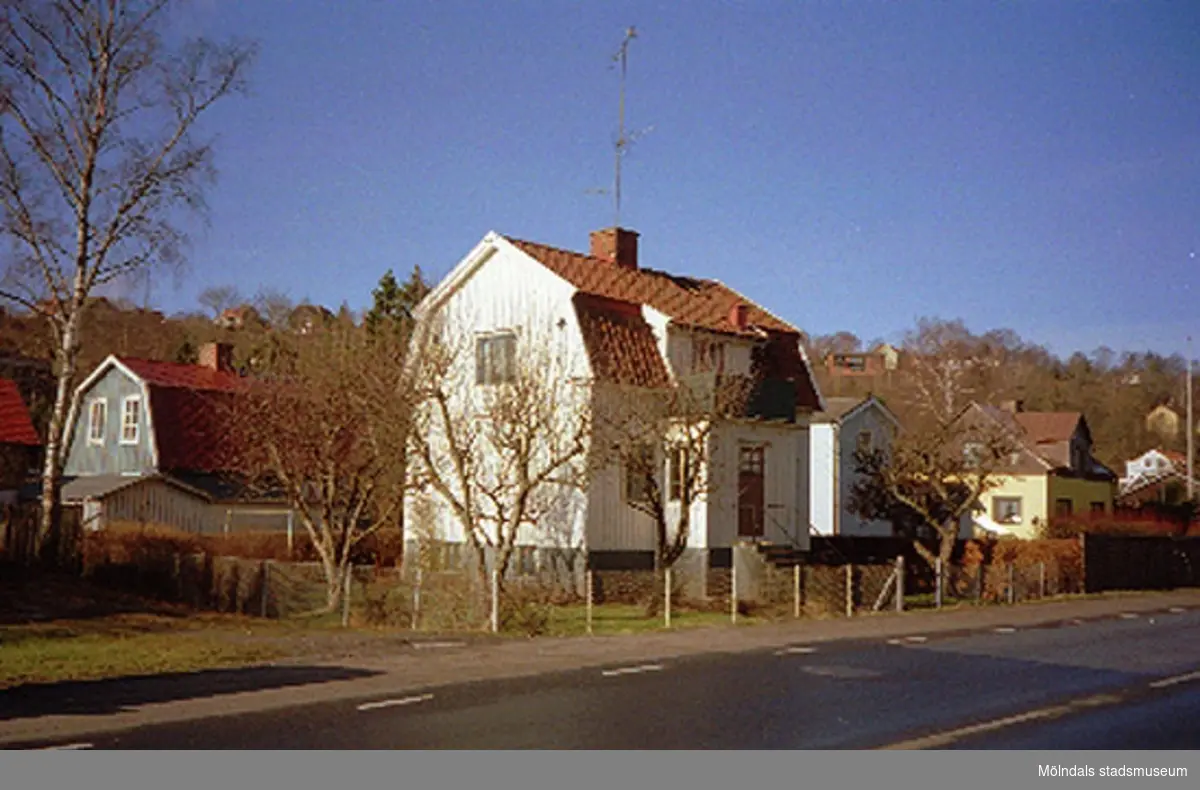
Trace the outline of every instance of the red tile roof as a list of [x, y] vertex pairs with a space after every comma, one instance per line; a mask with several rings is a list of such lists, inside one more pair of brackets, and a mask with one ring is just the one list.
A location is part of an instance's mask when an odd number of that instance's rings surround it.
[[1028, 439], [1036, 443], [1042, 443], [1066, 441], [1070, 440], [1082, 418], [1082, 414], [1078, 412], [1017, 412], [1013, 417], [1024, 431]]
[[0, 443], [30, 446], [41, 446], [41, 441], [32, 423], [28, 410], [14, 381], [7, 379], [0, 379]]
[[[755, 336], [754, 327], [770, 331], [798, 334], [798, 330], [718, 281], [685, 277], [645, 268], [628, 268], [585, 255], [523, 240], [508, 238], [509, 242], [584, 292], [625, 302], [648, 305], [670, 317], [676, 323], [719, 332]], [[730, 320], [734, 305], [747, 305], [747, 329], [740, 329]]]
[[652, 330], [641, 314], [640, 306], [583, 293], [574, 296], [574, 304], [584, 342], [595, 376], [600, 380], [623, 385], [643, 387], [666, 387], [670, 380]]

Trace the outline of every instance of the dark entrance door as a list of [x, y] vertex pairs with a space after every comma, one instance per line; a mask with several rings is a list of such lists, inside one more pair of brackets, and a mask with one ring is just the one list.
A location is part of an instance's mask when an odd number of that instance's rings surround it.
[[738, 537], [762, 537], [764, 533], [764, 486], [765, 448], [761, 446], [741, 446], [739, 450], [738, 481]]

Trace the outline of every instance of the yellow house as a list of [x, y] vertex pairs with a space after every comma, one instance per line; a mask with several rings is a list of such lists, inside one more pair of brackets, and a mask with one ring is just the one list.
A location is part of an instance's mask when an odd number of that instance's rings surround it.
[[1084, 416], [1078, 412], [1026, 412], [1019, 402], [1011, 402], [1000, 407], [973, 404], [971, 408], [997, 422], [1014, 437], [1017, 448], [999, 471], [997, 484], [980, 497], [981, 510], [972, 517], [973, 523], [964, 525], [967, 530], [1027, 538], [1038, 538], [1042, 529], [1055, 517], [1083, 516], [1112, 513], [1117, 483], [1116, 475], [1092, 456], [1092, 436]]

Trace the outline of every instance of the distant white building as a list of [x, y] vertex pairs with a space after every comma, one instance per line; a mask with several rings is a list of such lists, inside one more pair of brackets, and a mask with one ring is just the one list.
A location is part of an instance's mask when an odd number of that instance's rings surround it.
[[874, 448], [888, 449], [900, 425], [896, 416], [874, 395], [864, 399], [843, 397], [825, 397], [825, 410], [814, 414], [811, 428], [811, 513], [812, 531], [817, 535], [889, 536], [894, 533], [890, 522], [864, 520], [850, 511], [851, 492], [859, 477], [856, 471], [855, 455], [858, 450]]

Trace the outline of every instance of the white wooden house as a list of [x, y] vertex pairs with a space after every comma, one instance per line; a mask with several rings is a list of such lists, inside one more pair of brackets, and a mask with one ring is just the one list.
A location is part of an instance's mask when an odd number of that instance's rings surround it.
[[[745, 417], [715, 426], [709, 438], [707, 468], [713, 484], [693, 507], [686, 563], [698, 568], [729, 567], [733, 545], [740, 539], [808, 547], [809, 497], [809, 416], [823, 407], [798, 330], [718, 281], [674, 275], [644, 267], [638, 259], [638, 233], [614, 227], [592, 233], [589, 255], [488, 233], [427, 296], [416, 310], [418, 326], [460, 349], [451, 372], [459, 417], [467, 421], [486, 387], [503, 378], [533, 348], [551, 351], [546, 371], [581, 409], [594, 409], [600, 383], [637, 388], [676, 386], [688, 377], [708, 375], [749, 376], [757, 370], [761, 384]], [[519, 542], [534, 553], [568, 546], [597, 569], [652, 568], [655, 532], [649, 517], [629, 504], [625, 473], [616, 463], [590, 478], [590, 485], [559, 510], [558, 516], [524, 532]], [[407, 556], [415, 556], [418, 537], [462, 545], [465, 533], [444, 500], [432, 492], [409, 496], [405, 516]]]
[[874, 536], [891, 536], [894, 530], [889, 522], [864, 520], [851, 510], [851, 494], [859, 476], [856, 470], [855, 454], [861, 449], [888, 449], [899, 427], [898, 419], [877, 397], [871, 396], [866, 398], [830, 397], [825, 400], [825, 410], [814, 416], [811, 431], [812, 462], [811, 473], [812, 529], [818, 535]]

